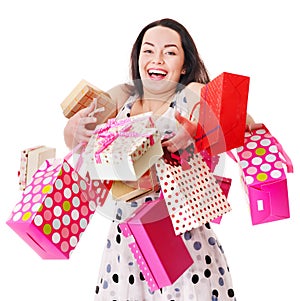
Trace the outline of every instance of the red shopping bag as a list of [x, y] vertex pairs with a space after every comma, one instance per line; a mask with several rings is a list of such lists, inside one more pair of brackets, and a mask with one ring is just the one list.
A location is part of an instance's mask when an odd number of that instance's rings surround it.
[[240, 146], [243, 145], [244, 134], [246, 123], [247, 107], [250, 78], [246, 76], [224, 72], [214, 79], [201, 89], [199, 119], [196, 137], [196, 146], [199, 151], [205, 149], [209, 150], [209, 153], [215, 155]]

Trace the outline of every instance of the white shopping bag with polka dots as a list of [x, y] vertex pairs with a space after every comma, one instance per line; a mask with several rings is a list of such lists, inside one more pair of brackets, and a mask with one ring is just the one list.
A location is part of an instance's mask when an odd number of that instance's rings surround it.
[[177, 235], [198, 227], [217, 218], [231, 210], [230, 205], [227, 200], [215, 177], [211, 172], [200, 153], [196, 153], [188, 162], [189, 168], [167, 164], [161, 159], [156, 165], [157, 171], [162, 193], [168, 208], [169, 213], [171, 218], [174, 230]]
[[72, 152], [63, 159], [46, 160], [35, 173], [23, 192], [21, 199], [16, 205], [6, 223], [13, 230], [43, 259], [68, 259], [86, 228], [95, 211], [100, 196], [107, 197], [107, 187], [99, 181], [98, 192], [82, 177], [78, 173], [69, 162]]
[[265, 223], [288, 218], [290, 217], [288, 191], [287, 180], [284, 165], [288, 173], [293, 172], [293, 166], [291, 160], [283, 149], [282, 145], [278, 141], [269, 131], [265, 125], [262, 124], [254, 130], [245, 133], [244, 146], [237, 148], [237, 160], [241, 169], [243, 184], [249, 199], [249, 203], [251, 216], [251, 220], [253, 225]]

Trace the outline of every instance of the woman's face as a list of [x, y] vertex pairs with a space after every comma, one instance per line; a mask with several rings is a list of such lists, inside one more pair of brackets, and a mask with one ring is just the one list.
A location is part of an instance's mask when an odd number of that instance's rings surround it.
[[147, 30], [143, 38], [139, 59], [139, 69], [141, 77], [143, 83], [144, 91], [149, 90], [153, 92], [163, 92], [168, 91], [171, 89], [175, 89], [179, 80], [181, 75], [185, 73], [183, 66], [184, 64], [184, 50], [183, 50], [180, 36], [177, 32], [169, 28], [160, 26], [156, 26]]

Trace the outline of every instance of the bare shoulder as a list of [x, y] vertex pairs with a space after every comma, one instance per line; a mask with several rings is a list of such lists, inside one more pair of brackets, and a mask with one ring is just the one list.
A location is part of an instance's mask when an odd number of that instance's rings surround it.
[[185, 88], [188, 93], [191, 93], [195, 95], [200, 95], [200, 92], [203, 86], [204, 87], [205, 85], [200, 83], [194, 82], [192, 82], [185, 87], [187, 88]]
[[201, 90], [205, 85], [200, 83], [194, 82], [192, 82], [186, 86], [184, 90], [185, 94], [185, 95], [190, 103], [193, 104], [199, 102], [200, 98]]
[[131, 94], [132, 90], [131, 86], [127, 84], [121, 84], [114, 87], [107, 91], [112, 99], [117, 105], [117, 110], [119, 110], [120, 106], [121, 108]]

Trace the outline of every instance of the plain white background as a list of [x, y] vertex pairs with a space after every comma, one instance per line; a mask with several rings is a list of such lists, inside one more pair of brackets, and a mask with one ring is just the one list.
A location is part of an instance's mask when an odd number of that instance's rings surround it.
[[1, 193], [0, 210], [0, 299], [6, 301], [72, 301], [92, 301], [102, 250], [105, 245], [109, 220], [99, 214], [94, 216], [70, 260], [56, 261], [43, 261], [4, 223], [21, 196], [18, 186], [17, 172], [19, 167], [20, 151], [24, 148], [41, 144], [56, 147], [58, 157], [65, 156], [68, 151], [63, 142], [63, 128], [66, 122], [59, 104], [82, 78], [105, 90], [128, 79], [129, 56], [132, 44], [140, 30], [151, 21], [164, 17], [174, 18], [184, 24], [193, 36], [212, 79], [224, 71], [250, 76], [250, 86], [248, 111], [259, 122], [264, 122], [282, 144], [294, 163], [295, 174], [288, 174], [291, 215], [290, 219], [252, 227], [246, 199], [239, 182], [239, 172], [233, 162], [228, 162], [228, 170], [233, 182], [229, 197], [233, 210], [224, 217], [222, 223], [214, 227], [226, 253], [232, 273], [236, 295], [240, 301], [281, 300], [298, 300], [299, 277], [295, 277], [300, 269], [299, 252], [300, 203], [299, 198], [299, 116], [296, 106], [299, 101], [299, 45], [298, 41], [300, 24], [296, 1], [236, 1], [232, 0], [196, 1], [100, 1], [84, 0], [62, 1], [13, 0], [0, 2], [0, 16], [1, 46], [0, 50], [1, 102], [0, 127], [1, 131], [0, 180]]

